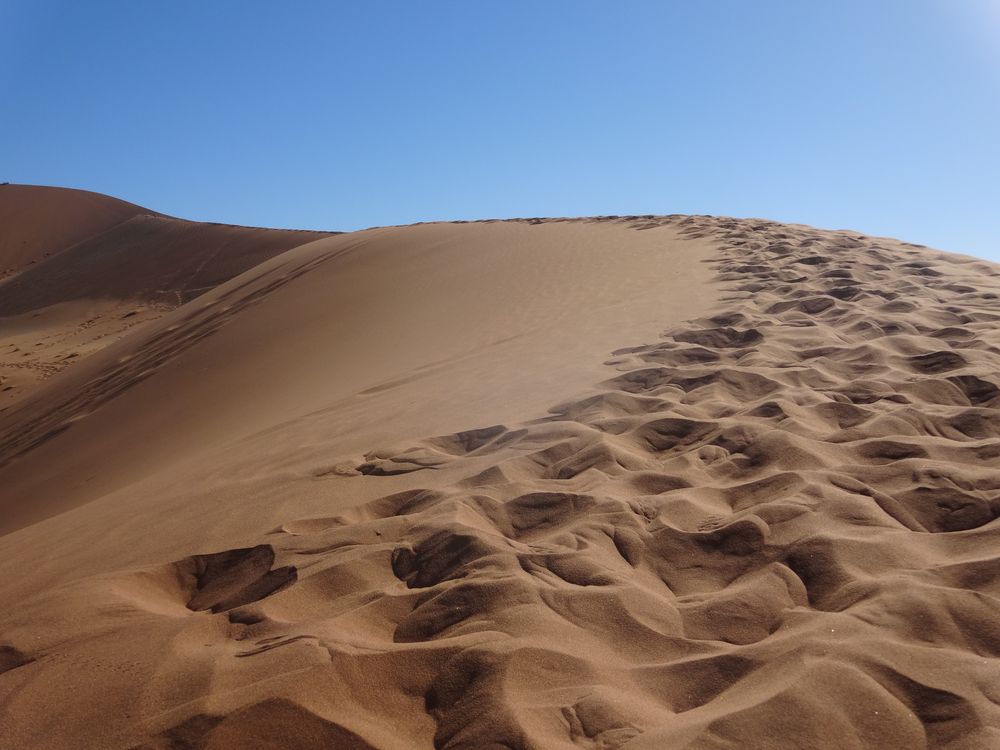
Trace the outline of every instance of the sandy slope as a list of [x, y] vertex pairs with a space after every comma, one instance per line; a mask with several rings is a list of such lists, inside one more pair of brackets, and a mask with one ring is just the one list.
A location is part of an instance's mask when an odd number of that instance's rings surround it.
[[17, 273], [0, 281], [0, 410], [28, 396], [40, 383], [121, 338], [127, 332], [158, 317], [252, 267], [291, 248], [326, 236], [330, 233], [268, 229], [193, 222], [171, 218], [113, 198], [76, 190], [4, 184], [0, 190], [0, 264], [22, 262]]
[[[338, 236], [301, 246], [223, 285], [79, 365], [31, 399], [0, 414], [0, 480], [6, 487], [0, 528], [7, 531], [21, 524], [20, 513], [37, 517], [101, 495], [211, 448], [309, 414], [329, 411], [308, 434], [301, 425], [289, 432], [294, 443], [316, 439], [318, 452], [366, 450], [370, 441], [421, 434], [427, 430], [456, 430], [482, 420], [529, 418], [566, 393], [585, 387], [604, 376], [603, 360], [627, 328], [641, 337], [656, 338], [666, 320], [707, 308], [715, 293], [702, 293], [712, 273], [706, 262], [712, 251], [706, 243], [677, 242], [670, 229], [639, 233], [621, 224], [567, 222], [536, 225], [524, 223], [450, 224], [381, 229]], [[284, 460], [265, 447], [265, 474]], [[351, 430], [336, 425], [352, 419]]]
[[0, 746], [54, 748], [460, 748], [988, 748], [1000, 745], [1000, 628], [998, 619], [1000, 444], [996, 265], [888, 241], [756, 221], [677, 218], [435, 225], [382, 229], [319, 240], [263, 263], [104, 349], [0, 415], [1, 565], [10, 572], [0, 586]]
[[81, 190], [12, 184], [0, 184], [0, 280], [16, 274], [77, 243], [106, 231], [128, 219], [140, 215], [158, 215], [151, 210], [108, 196]]

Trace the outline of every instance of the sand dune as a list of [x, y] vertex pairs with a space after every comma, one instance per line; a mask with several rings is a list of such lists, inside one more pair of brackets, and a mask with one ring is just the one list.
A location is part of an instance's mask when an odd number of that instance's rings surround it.
[[999, 266], [890, 240], [762, 221], [696, 217], [440, 224], [382, 229], [324, 238], [272, 258], [123, 337], [0, 414], [3, 567], [15, 571], [0, 581], [0, 746], [15, 748], [989, 748], [1000, 746], [1000, 555]]
[[[3, 531], [18, 527], [26, 514], [36, 519], [99, 496], [211, 449], [232, 441], [313, 414], [289, 433], [292, 444], [316, 439], [318, 451], [330, 452], [329, 425], [338, 425], [334, 449], [362, 451], [372, 442], [434, 430], [458, 430], [470, 421], [529, 418], [572, 389], [585, 388], [604, 374], [603, 361], [626, 327], [655, 339], [666, 315], [681, 317], [712, 302], [702, 292], [711, 275], [707, 243], [673, 243], [673, 233], [637, 233], [624, 225], [565, 222], [540, 225], [505, 223], [388, 228], [332, 237], [305, 245], [252, 269], [75, 366], [47, 388], [0, 414], [0, 481], [8, 488], [1, 502]], [[664, 278], [673, 293], [664, 299]], [[204, 461], [214, 472], [222, 465]]]
[[142, 207], [104, 195], [80, 190], [3, 183], [0, 187], [0, 254], [0, 280], [9, 277], [84, 240], [100, 234], [134, 216], [159, 214]]
[[108, 197], [82, 191], [6, 184], [0, 190], [0, 264], [13, 263], [11, 275], [0, 283], [0, 409], [28, 396], [43, 381], [114, 342], [133, 329], [155, 319], [258, 264], [293, 247], [325, 237], [331, 233], [254, 228], [193, 222], [172, 218]]

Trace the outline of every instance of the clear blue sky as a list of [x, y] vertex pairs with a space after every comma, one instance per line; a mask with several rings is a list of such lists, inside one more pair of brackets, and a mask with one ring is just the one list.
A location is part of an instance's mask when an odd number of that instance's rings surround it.
[[277, 226], [344, 229], [436, 219], [639, 213], [701, 213], [765, 217], [892, 236], [1000, 260], [1000, 0], [707, 0], [614, 2], [579, 0], [286, 2], [0, 1], [0, 180], [79, 187], [104, 192], [185, 218]]

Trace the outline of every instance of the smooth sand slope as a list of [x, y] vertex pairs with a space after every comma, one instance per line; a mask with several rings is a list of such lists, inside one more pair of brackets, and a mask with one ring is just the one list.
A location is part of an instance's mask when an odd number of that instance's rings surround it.
[[321, 239], [265, 261], [70, 367], [0, 414], [0, 567], [0, 748], [990, 748], [1000, 746], [1000, 397], [999, 268], [984, 262], [852, 233], [707, 217], [440, 224], [381, 229]]
[[12, 184], [2, 184], [0, 190], [0, 279], [9, 277], [79, 242], [99, 234], [137, 215], [159, 215], [151, 210], [108, 196], [81, 190]]
[[0, 185], [0, 267], [10, 271], [0, 277], [0, 410], [25, 397], [48, 378], [115, 341], [134, 328], [155, 319], [221, 283], [293, 247], [327, 236], [331, 233], [265, 229], [178, 220], [110, 197], [77, 190], [17, 185]]

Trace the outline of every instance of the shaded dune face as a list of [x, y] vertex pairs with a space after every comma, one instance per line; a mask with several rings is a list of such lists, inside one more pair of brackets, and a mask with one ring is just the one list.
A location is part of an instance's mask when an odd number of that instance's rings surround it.
[[[24, 408], [25, 416], [15, 423], [17, 427], [0, 435], [0, 468], [70, 427], [75, 414], [96, 409], [115, 398], [155, 372], [157, 368], [216, 332], [235, 316], [270, 293], [327, 261], [329, 256], [322, 255], [296, 265], [259, 288], [247, 294], [241, 285], [202, 307], [197, 307], [186, 314], [183, 324], [172, 325], [152, 336], [138, 348], [85, 382], [81, 387], [52, 396], [44, 409], [33, 409], [31, 404]], [[247, 285], [256, 280], [253, 269]]]
[[146, 324], [284, 251], [336, 233], [247, 227], [187, 221], [166, 216], [111, 197], [77, 190], [19, 185], [0, 185], [0, 413], [36, 390], [49, 379]]
[[82, 300], [133, 301], [170, 309], [180, 306], [224, 282], [291, 248], [331, 235], [323, 232], [269, 229], [194, 222], [160, 216], [141, 215], [132, 217], [96, 236], [85, 239], [66, 249], [51, 261], [33, 266], [1, 286], [0, 316], [18, 316], [56, 304]]
[[159, 216], [154, 211], [104, 195], [80, 190], [39, 186], [3, 184], [0, 188], [0, 281], [17, 274], [82, 241], [100, 234], [135, 216]]
[[[666, 331], [661, 342], [614, 351], [606, 380], [525, 423], [490, 425], [371, 449], [314, 478], [342, 490], [360, 482], [375, 499], [324, 517], [291, 518], [249, 546], [111, 576], [116, 597], [146, 612], [117, 623], [166, 653], [145, 696], [189, 692], [171, 711], [136, 720], [106, 747], [163, 748], [789, 748], [988, 748], [1000, 746], [1000, 338], [1000, 271], [992, 265], [888, 241], [751, 220], [670, 217], [632, 221], [637, 232], [665, 224], [719, 245], [715, 268], [727, 292], [719, 310]], [[20, 640], [0, 647], [0, 682], [25, 687], [45, 657]], [[82, 612], [115, 602], [81, 602]]]

